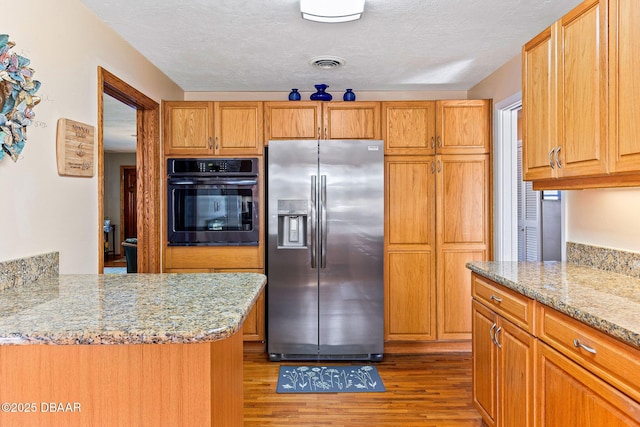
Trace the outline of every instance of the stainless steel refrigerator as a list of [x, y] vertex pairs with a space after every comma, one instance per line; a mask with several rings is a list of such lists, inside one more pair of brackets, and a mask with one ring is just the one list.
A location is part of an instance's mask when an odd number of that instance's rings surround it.
[[269, 140], [267, 155], [267, 180], [268, 208], [267, 299], [268, 354], [271, 360], [381, 360], [383, 351], [383, 263], [384, 179], [383, 142], [378, 140]]

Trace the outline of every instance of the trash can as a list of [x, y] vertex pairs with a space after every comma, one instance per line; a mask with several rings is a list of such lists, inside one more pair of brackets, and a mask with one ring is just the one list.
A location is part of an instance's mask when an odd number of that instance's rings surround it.
[[124, 249], [127, 268], [127, 273], [137, 273], [137, 238], [127, 238], [121, 243]]

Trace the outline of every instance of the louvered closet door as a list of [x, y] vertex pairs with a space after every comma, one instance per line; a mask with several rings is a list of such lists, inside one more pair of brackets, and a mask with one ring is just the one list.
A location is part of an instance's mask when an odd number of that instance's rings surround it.
[[518, 146], [517, 176], [518, 190], [517, 194], [518, 212], [518, 261], [536, 261], [540, 259], [540, 230], [539, 226], [540, 206], [540, 192], [533, 191], [531, 181], [522, 182], [522, 145]]

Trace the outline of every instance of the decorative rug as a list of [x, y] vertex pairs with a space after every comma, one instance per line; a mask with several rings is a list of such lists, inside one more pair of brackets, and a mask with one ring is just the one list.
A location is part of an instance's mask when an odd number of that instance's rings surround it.
[[381, 379], [375, 367], [368, 365], [364, 366], [280, 366], [278, 381], [276, 393], [325, 393], [348, 392], [382, 392], [386, 391]]

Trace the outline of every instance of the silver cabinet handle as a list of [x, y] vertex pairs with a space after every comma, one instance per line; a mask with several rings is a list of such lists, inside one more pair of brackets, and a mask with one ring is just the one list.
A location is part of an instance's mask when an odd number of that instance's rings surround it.
[[437, 137], [438, 147], [441, 148], [442, 146], [442, 141], [441, 136], [439, 136]]
[[208, 137], [208, 143], [209, 149], [212, 149], [213, 148], [212, 144], [212, 140], [211, 137]]
[[502, 298], [496, 296], [492, 294], [490, 297], [490, 300], [494, 301], [498, 303], [501, 303], [502, 302]]
[[574, 346], [580, 348], [581, 348], [590, 353], [595, 354], [597, 353], [596, 349], [592, 347], [586, 345], [582, 343], [580, 343], [578, 339], [574, 339], [573, 342]]
[[313, 175], [311, 178], [311, 191], [310, 195], [311, 205], [311, 221], [310, 219], [311, 225], [311, 249], [310, 253], [311, 259], [311, 268], [313, 269], [317, 268], [317, 256], [316, 252], [317, 248], [317, 185], [317, 176]]
[[498, 337], [499, 334], [502, 330], [503, 329], [501, 325], [500, 327], [497, 328], [494, 335], [495, 339], [495, 342], [499, 349], [503, 348], [502, 347], [501, 343], [499, 342]]
[[327, 228], [327, 220], [326, 197], [326, 175], [321, 175], [320, 200], [320, 237], [321, 241], [320, 248], [320, 268], [326, 268], [326, 259], [327, 237], [328, 232]]
[[496, 346], [497, 344], [497, 343], [495, 339], [494, 331], [497, 326], [496, 322], [495, 324], [494, 322], [489, 332], [491, 340]]
[[324, 132], [325, 136], [324, 134], [324, 138], [325, 140], [329, 139], [328, 136], [328, 130], [325, 126]]
[[218, 150], [219, 149], [218, 138], [216, 135], [215, 140], [215, 150]]
[[435, 162], [432, 161], [431, 164], [431, 170], [432, 174], [435, 174]]
[[561, 148], [562, 147], [558, 146], [555, 151], [555, 156], [554, 154], [556, 164], [558, 168], [562, 168], [562, 163], [559, 155]]
[[549, 151], [548, 156], [549, 164], [552, 169], [555, 169], [555, 166], [553, 161], [552, 156], [554, 152], [554, 148], [553, 148]]
[[433, 136], [431, 138], [431, 148], [434, 149], [435, 149], [435, 140]]
[[441, 171], [441, 164], [440, 160], [437, 160], [437, 172], [440, 173]]

